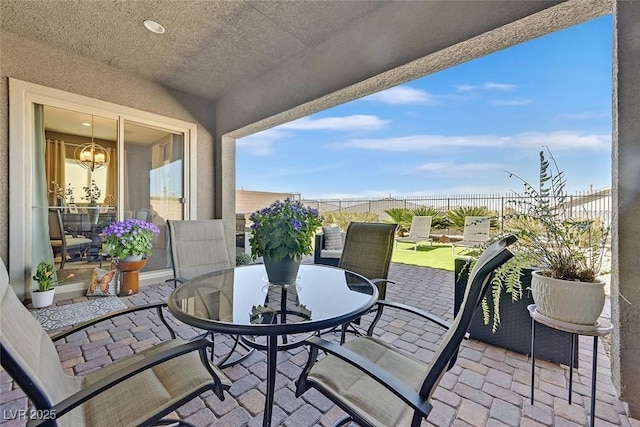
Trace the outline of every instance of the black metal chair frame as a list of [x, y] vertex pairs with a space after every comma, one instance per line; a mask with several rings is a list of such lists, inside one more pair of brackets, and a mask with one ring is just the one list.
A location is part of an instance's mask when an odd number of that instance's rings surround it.
[[[55, 415], [50, 419], [33, 419], [27, 423], [27, 427], [42, 426], [57, 426], [55, 420], [115, 385], [144, 371], [169, 360], [194, 351], [198, 351], [204, 367], [208, 370], [214, 380], [213, 384], [209, 387], [201, 388], [186, 396], [180, 401], [148, 418], [143, 425], [179, 425], [192, 426], [192, 424], [178, 419], [161, 419], [200, 394], [211, 389], [220, 400], [225, 400], [224, 392], [231, 387], [221, 383], [209, 364], [206, 352], [210, 345], [209, 341], [205, 339], [199, 339], [166, 350], [151, 357], [138, 361], [110, 376], [85, 387], [79, 392], [56, 404], [51, 403], [45, 393], [34, 385], [37, 383], [30, 379], [29, 375], [11, 355], [7, 348], [0, 343], [1, 364], [18, 385], [25, 393], [35, 407], [37, 412], [45, 414], [50, 413]], [[158, 316], [169, 332], [172, 339], [176, 339], [176, 334], [165, 319], [162, 309], [168, 305], [165, 303], [152, 303], [114, 311], [79, 324], [73, 326], [58, 333], [50, 334], [50, 338], [54, 342], [96, 324], [122, 315], [150, 309], [156, 309]]]
[[307, 377], [317, 361], [319, 349], [332, 357], [336, 357], [360, 370], [385, 387], [388, 391], [401, 399], [414, 414], [412, 418], [411, 426], [418, 427], [423, 419], [428, 416], [432, 408], [429, 400], [444, 371], [452, 368], [455, 363], [460, 344], [465, 337], [475, 311], [490, 286], [490, 278], [495, 269], [510, 259], [513, 255], [507, 248], [516, 241], [515, 236], [508, 236], [488, 247], [477, 263], [471, 275], [466, 297], [454, 321], [449, 323], [423, 310], [404, 304], [400, 304], [381, 300], [377, 302], [378, 309], [374, 319], [367, 331], [367, 336], [372, 336], [376, 325], [380, 319], [385, 308], [392, 308], [416, 315], [446, 329], [451, 329], [448, 341], [441, 344], [441, 351], [436, 354], [437, 358], [433, 360], [418, 392], [406, 385], [392, 374], [368, 359], [342, 346], [319, 337], [313, 337], [307, 340], [310, 350], [308, 362], [296, 383], [296, 397], [300, 396], [308, 389], [315, 388], [345, 411], [349, 415], [334, 425], [341, 426], [353, 421], [362, 426], [373, 426], [365, 419], [349, 406], [337, 398], [320, 384]]

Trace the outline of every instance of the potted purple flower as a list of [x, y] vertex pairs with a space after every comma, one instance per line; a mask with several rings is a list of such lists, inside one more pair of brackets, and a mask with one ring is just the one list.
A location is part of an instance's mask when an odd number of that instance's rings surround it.
[[156, 225], [146, 221], [134, 219], [124, 219], [126, 220], [114, 222], [103, 231], [103, 242], [112, 258], [129, 262], [141, 260], [143, 256], [151, 254], [154, 241], [160, 231]]
[[273, 284], [287, 284], [295, 282], [300, 263], [303, 255], [313, 253], [312, 240], [318, 228], [323, 222], [316, 209], [306, 207], [299, 201], [294, 201], [288, 198], [283, 201], [276, 201], [269, 206], [251, 214], [250, 219], [253, 223], [251, 227], [251, 246], [253, 259], [263, 256], [269, 282]]

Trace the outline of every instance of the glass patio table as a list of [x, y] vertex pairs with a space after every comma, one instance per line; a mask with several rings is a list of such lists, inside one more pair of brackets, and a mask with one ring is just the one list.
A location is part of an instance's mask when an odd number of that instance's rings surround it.
[[277, 358], [277, 351], [289, 349], [304, 344], [304, 339], [311, 334], [347, 323], [358, 318], [371, 309], [379, 297], [377, 289], [368, 279], [355, 273], [334, 267], [319, 265], [301, 265], [296, 283], [288, 285], [275, 285], [268, 283], [264, 265], [256, 264], [210, 273], [186, 282], [175, 289], [168, 299], [168, 308], [179, 320], [200, 329], [229, 334], [241, 335], [244, 343], [254, 348], [267, 350], [267, 385], [263, 426], [271, 426]]

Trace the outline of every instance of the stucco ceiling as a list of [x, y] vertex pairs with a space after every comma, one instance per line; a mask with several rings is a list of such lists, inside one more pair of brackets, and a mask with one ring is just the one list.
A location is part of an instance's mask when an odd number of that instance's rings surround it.
[[[242, 81], [261, 75], [278, 64], [318, 44], [347, 27], [354, 21], [385, 5], [383, 1], [226, 1], [194, 0], [166, 1], [162, 0], [120, 1], [44, 1], [2, 0], [1, 5], [2, 28], [24, 37], [107, 64], [182, 91], [211, 99], [219, 98], [225, 91]], [[145, 19], [152, 19], [162, 24], [167, 30], [164, 35], [152, 34], [141, 25]]]

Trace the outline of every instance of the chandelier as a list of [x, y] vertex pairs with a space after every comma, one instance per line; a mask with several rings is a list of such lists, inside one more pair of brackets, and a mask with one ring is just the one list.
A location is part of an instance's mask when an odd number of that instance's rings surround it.
[[108, 165], [110, 158], [108, 151], [100, 145], [94, 142], [94, 118], [92, 115], [91, 128], [92, 128], [91, 135], [91, 142], [77, 147], [74, 152], [74, 157], [77, 163], [93, 172], [94, 171], [102, 169]]

